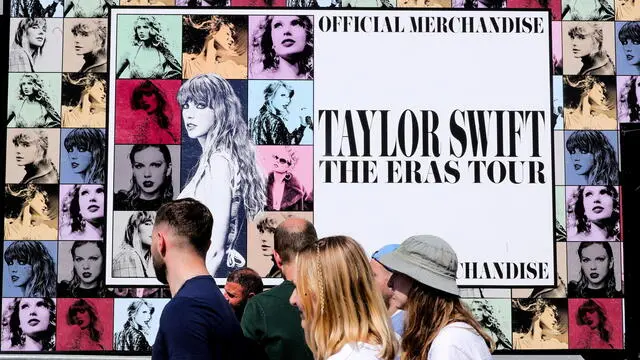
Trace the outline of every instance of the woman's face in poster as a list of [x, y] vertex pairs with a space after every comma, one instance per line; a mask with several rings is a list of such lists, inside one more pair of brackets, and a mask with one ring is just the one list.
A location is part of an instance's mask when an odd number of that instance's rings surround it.
[[213, 36], [213, 40], [222, 48], [226, 50], [230, 50], [234, 48], [235, 42], [233, 35], [233, 29], [227, 24], [222, 24], [217, 32]]
[[32, 80], [30, 79], [23, 79], [20, 84], [20, 90], [23, 96], [28, 97], [32, 96], [34, 92], [34, 84]]
[[164, 182], [169, 170], [169, 164], [166, 163], [163, 155], [159, 149], [154, 147], [148, 147], [134, 154], [133, 175], [137, 184], [141, 190], [143, 192], [147, 195], [147, 199], [159, 197], [159, 189]]
[[272, 160], [273, 171], [277, 173], [284, 173], [290, 170], [293, 164], [291, 155], [286, 149], [282, 149], [284, 150], [274, 152], [272, 156], [273, 162]]
[[7, 262], [11, 283], [16, 287], [21, 287], [25, 286], [31, 279], [33, 275], [33, 268], [31, 264], [22, 261], [18, 259], [14, 259]]
[[477, 321], [482, 321], [484, 318], [484, 313], [482, 304], [478, 302], [473, 302], [470, 307], [470, 309], [475, 319], [479, 320]]
[[78, 277], [80, 278], [81, 282], [87, 285], [93, 285], [101, 274], [102, 273], [103, 257], [98, 245], [94, 243], [87, 243], [76, 248], [73, 260], [74, 270]]
[[26, 29], [26, 33], [27, 39], [30, 45], [34, 47], [42, 47], [46, 39], [46, 26], [37, 23], [32, 25]]
[[143, 93], [140, 99], [140, 104], [142, 109], [149, 114], [155, 113], [158, 108], [158, 100], [157, 95], [154, 91], [149, 93]]
[[48, 215], [48, 209], [47, 200], [43, 193], [38, 192], [30, 202], [29, 205], [31, 209], [31, 211], [38, 215], [45, 217]]
[[626, 59], [630, 65], [636, 65], [640, 64], [640, 41], [631, 39], [624, 39], [626, 40], [621, 42], [623, 47], [624, 52]]
[[546, 306], [543, 312], [541, 313], [539, 318], [541, 327], [543, 328], [550, 329], [555, 329], [557, 322], [557, 320], [555, 312], [553, 308], [549, 306]]
[[154, 223], [154, 219], [147, 219], [140, 223], [140, 224], [138, 228], [140, 239], [143, 245], [150, 246], [151, 246], [152, 238], [152, 232]]
[[80, 214], [84, 220], [92, 220], [104, 218], [104, 190], [103, 186], [86, 186], [82, 185], [79, 190], [79, 200]]
[[596, 45], [592, 35], [590, 34], [582, 35], [584, 34], [574, 34], [574, 36], [570, 37], [571, 41], [572, 51], [575, 58], [580, 58], [591, 55], [594, 51]]
[[594, 155], [591, 153], [582, 150], [576, 147], [570, 154], [573, 164], [574, 169], [577, 175], [587, 175], [592, 170], [594, 163]]
[[288, 107], [291, 102], [290, 91], [283, 86], [280, 86], [274, 94], [272, 100], [271, 98], [271, 103], [274, 109], [281, 113], [285, 113]]
[[26, 335], [31, 337], [47, 330], [50, 322], [50, 311], [43, 299], [39, 298], [24, 298], [20, 300], [19, 307], [19, 314], [20, 326], [22, 330]]
[[306, 45], [307, 35], [302, 22], [298, 16], [274, 16], [271, 26], [271, 33], [274, 51], [278, 57], [288, 58], [293, 55], [303, 52]]
[[599, 83], [595, 83], [588, 93], [588, 96], [592, 103], [596, 104], [597, 105], [604, 105], [606, 101], [606, 97], [605, 90], [603, 85]]
[[137, 36], [140, 41], [146, 41], [150, 39], [150, 34], [151, 30], [149, 26], [150, 25], [145, 22], [139, 22], [136, 27], [136, 32]]
[[32, 142], [25, 143], [20, 141], [15, 147], [15, 154], [16, 164], [19, 166], [26, 166], [40, 160], [41, 156], [38, 147]]
[[95, 81], [93, 85], [89, 88], [88, 93], [89, 96], [92, 101], [93, 102], [101, 104], [105, 103], [106, 99], [106, 95], [105, 86], [101, 81]]
[[87, 147], [80, 145], [67, 149], [70, 162], [73, 173], [83, 173], [87, 171], [93, 161], [93, 155], [91, 151]]
[[75, 322], [81, 329], [85, 329], [89, 327], [91, 320], [91, 318], [89, 312], [83, 309], [80, 309], [76, 312], [75, 317]]
[[592, 312], [586, 312], [583, 316], [583, 321], [589, 328], [594, 329], [598, 327], [600, 322], [600, 317], [598, 313], [599, 312], [594, 311]]
[[94, 52], [99, 46], [99, 43], [97, 38], [95, 32], [86, 33], [84, 32], [79, 32], [74, 35], [74, 50], [77, 55], [83, 55]]
[[591, 285], [598, 286], [604, 282], [607, 275], [613, 266], [613, 262], [612, 262], [603, 246], [599, 244], [593, 244], [586, 247], [582, 250], [581, 263], [581, 270]]
[[583, 200], [585, 215], [589, 221], [596, 221], [608, 219], [613, 215], [613, 197], [605, 186], [585, 186], [583, 193]]
[[149, 327], [149, 323], [151, 319], [152, 315], [150, 309], [147, 305], [143, 304], [138, 308], [138, 309], [134, 317], [134, 322], [139, 325], [143, 327]]
[[182, 106], [182, 113], [185, 126], [187, 133], [190, 138], [195, 139], [202, 137], [206, 137], [214, 122], [214, 111], [205, 104], [197, 104], [192, 101], [190, 101]]

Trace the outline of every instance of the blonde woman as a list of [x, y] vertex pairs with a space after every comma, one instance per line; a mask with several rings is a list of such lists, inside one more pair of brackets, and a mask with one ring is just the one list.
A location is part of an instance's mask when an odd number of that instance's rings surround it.
[[401, 346], [401, 360], [455, 360], [459, 359], [478, 360], [487, 360], [492, 359], [491, 353], [495, 347], [493, 340], [462, 302], [459, 295], [460, 291], [456, 282], [456, 273], [458, 266], [457, 255], [448, 243], [438, 237], [430, 235], [416, 235], [405, 240], [396, 250], [381, 257], [379, 262], [394, 272], [388, 283], [393, 291], [392, 299], [400, 309], [405, 310], [405, 323]]
[[354, 239], [344, 236], [335, 236], [321, 239], [300, 252], [297, 257], [297, 272], [292, 280], [296, 287], [290, 299], [291, 304], [299, 308], [306, 341], [316, 360], [339, 360], [343, 359], [358, 360], [378, 359], [391, 360], [396, 356], [397, 341], [381, 294], [376, 288], [369, 262], [361, 246]]

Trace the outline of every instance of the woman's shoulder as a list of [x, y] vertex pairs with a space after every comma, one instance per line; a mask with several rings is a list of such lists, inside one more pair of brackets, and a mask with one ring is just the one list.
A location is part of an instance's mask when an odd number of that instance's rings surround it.
[[467, 354], [473, 354], [470, 358], [484, 359], [490, 356], [489, 348], [485, 341], [473, 327], [464, 322], [453, 322], [442, 328], [432, 342], [431, 349], [429, 353], [429, 357], [435, 359], [441, 358], [437, 353], [450, 354], [452, 351]]
[[379, 354], [382, 348], [380, 345], [370, 344], [362, 342], [353, 342], [345, 344], [337, 353], [330, 356], [327, 360], [375, 360], [379, 359]]

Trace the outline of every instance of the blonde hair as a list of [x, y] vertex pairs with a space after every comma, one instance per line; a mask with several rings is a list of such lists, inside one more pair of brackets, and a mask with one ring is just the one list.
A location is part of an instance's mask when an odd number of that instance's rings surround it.
[[408, 294], [405, 316], [404, 330], [402, 338], [402, 349], [401, 360], [416, 360], [427, 359], [429, 351], [434, 340], [440, 331], [449, 324], [455, 322], [464, 322], [471, 326], [485, 342], [490, 352], [495, 351], [495, 344], [491, 337], [484, 330], [482, 326], [473, 316], [458, 296], [451, 295], [432, 288], [414, 280]]
[[363, 249], [354, 239], [344, 236], [335, 236], [321, 239], [317, 242], [308, 246], [297, 255], [297, 293], [307, 321], [304, 327], [306, 342], [317, 360], [324, 360], [336, 353], [346, 344], [354, 342], [363, 342], [381, 345], [380, 359], [389, 360], [394, 359], [398, 346], [382, 296], [375, 288], [372, 271]]

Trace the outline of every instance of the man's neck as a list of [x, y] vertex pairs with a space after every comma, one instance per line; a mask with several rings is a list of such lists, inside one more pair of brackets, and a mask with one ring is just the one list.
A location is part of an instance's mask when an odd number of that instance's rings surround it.
[[283, 264], [280, 268], [281, 271], [284, 279], [287, 280], [291, 280], [294, 274], [293, 275], [294, 268], [286, 264]]
[[174, 297], [184, 284], [187, 281], [197, 276], [210, 275], [202, 258], [195, 256], [186, 256], [182, 255], [181, 258], [175, 260], [171, 267], [173, 267], [171, 271], [167, 270], [168, 274], [167, 278], [172, 298]]

